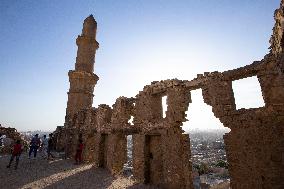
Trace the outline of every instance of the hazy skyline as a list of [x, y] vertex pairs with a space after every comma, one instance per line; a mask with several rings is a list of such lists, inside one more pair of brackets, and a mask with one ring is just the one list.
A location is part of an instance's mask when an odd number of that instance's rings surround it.
[[[176, 78], [190, 80], [200, 73], [212, 71], [222, 71], [237, 68], [261, 59], [268, 53], [269, 39], [272, 33], [274, 10], [279, 7], [280, 0], [242, 0], [238, 1], [218, 0], [214, 1], [208, 0], [152, 1], [148, 0], [124, 1], [16, 1], [2, 0], [0, 4], [0, 76], [0, 123], [4, 126], [14, 127], [19, 130], [53, 130], [59, 125], [63, 125], [67, 100], [67, 92], [69, 88], [68, 71], [74, 69], [77, 48], [75, 40], [81, 33], [83, 21], [88, 15], [93, 14], [98, 24], [97, 42], [101, 43], [96, 55], [95, 72], [100, 78], [95, 88], [94, 107], [100, 104], [107, 104], [111, 106], [119, 96], [134, 96], [146, 85], [154, 81]], [[188, 116], [190, 127], [210, 128], [221, 128], [220, 124], [211, 111], [209, 106], [204, 105], [199, 91], [193, 91], [193, 104], [189, 106]], [[240, 91], [250, 92], [251, 94], [237, 100], [242, 94], [234, 90], [238, 107], [249, 105], [256, 107], [261, 106], [254, 96], [262, 97], [258, 89], [252, 82], [246, 82], [239, 87]]]

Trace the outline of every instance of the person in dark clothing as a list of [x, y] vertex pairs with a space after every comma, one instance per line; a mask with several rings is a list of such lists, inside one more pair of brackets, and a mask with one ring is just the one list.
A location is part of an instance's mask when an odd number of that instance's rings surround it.
[[76, 163], [74, 164], [78, 164], [82, 163], [82, 155], [83, 147], [83, 143], [82, 139], [79, 139], [79, 142], [77, 146], [75, 158]]
[[50, 159], [50, 157], [53, 158], [54, 158], [54, 157], [51, 152], [53, 149], [54, 148], [53, 135], [52, 133], [49, 134], [48, 145], [47, 149], [48, 159]]
[[20, 142], [20, 140], [17, 140], [16, 144], [14, 144], [11, 157], [8, 166], [7, 164], [7, 168], [10, 168], [11, 164], [13, 161], [16, 156], [16, 160], [15, 169], [17, 169], [19, 161], [20, 156], [22, 151], [22, 146]]
[[4, 145], [3, 144], [2, 139], [2, 134], [0, 134], [0, 146]]
[[36, 134], [32, 139], [30, 143], [29, 158], [30, 158], [32, 153], [34, 153], [34, 158], [36, 158], [38, 148], [40, 147], [40, 137], [39, 139], [38, 134]]

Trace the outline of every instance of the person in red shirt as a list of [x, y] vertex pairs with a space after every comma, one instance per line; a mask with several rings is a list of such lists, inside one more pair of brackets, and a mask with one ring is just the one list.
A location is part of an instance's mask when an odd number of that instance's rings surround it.
[[12, 155], [10, 159], [9, 166], [8, 164], [7, 168], [10, 168], [11, 164], [15, 157], [16, 157], [16, 160], [15, 169], [17, 169], [19, 161], [20, 156], [22, 151], [22, 146], [19, 139], [18, 141], [17, 139], [16, 144], [14, 144], [12, 152]]
[[83, 147], [83, 143], [82, 139], [79, 139], [79, 141], [76, 151], [75, 159], [76, 163], [74, 164], [80, 164], [82, 161], [82, 155]]

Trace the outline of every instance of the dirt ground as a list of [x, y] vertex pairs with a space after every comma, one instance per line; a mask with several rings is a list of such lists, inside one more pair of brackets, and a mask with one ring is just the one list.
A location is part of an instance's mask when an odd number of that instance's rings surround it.
[[10, 157], [9, 155], [0, 155], [0, 188], [3, 189], [63, 189], [108, 189], [120, 189], [124, 188], [131, 189], [154, 189], [154, 187], [142, 185], [143, 184], [135, 184], [135, 181], [131, 177], [123, 176], [124, 175], [112, 176], [107, 170], [100, 168], [94, 168], [92, 164], [73, 165], [75, 163], [71, 160], [56, 159], [52, 161], [44, 160], [40, 155], [35, 159], [28, 159], [27, 154], [22, 154], [20, 160], [19, 165], [17, 170], [14, 169], [14, 161], [11, 168], [6, 168]]

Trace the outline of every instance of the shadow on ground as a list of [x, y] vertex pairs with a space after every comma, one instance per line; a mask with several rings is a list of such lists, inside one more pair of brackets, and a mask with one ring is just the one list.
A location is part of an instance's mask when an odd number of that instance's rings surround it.
[[40, 157], [40, 156], [36, 159], [28, 159], [27, 155], [26, 153], [21, 156], [19, 165], [17, 170], [14, 170], [14, 164], [12, 164], [11, 168], [6, 168], [10, 158], [10, 155], [0, 156], [0, 188], [3, 189], [54, 189], [66, 189], [64, 188], [73, 189], [126, 189], [154, 189], [157, 187], [150, 186], [146, 186], [142, 184], [135, 184], [134, 180], [129, 177], [121, 175], [113, 176], [105, 169], [99, 168], [94, 168], [92, 164], [73, 165], [75, 163], [71, 160], [56, 159], [53, 161], [49, 161]]
[[158, 187], [149, 185], [139, 184], [135, 184], [131, 186], [129, 186], [125, 189], [160, 189]]
[[19, 188], [23, 189], [28, 188], [78, 188], [82, 189], [85, 188], [94, 188], [98, 189], [109, 188], [126, 188], [129, 186], [133, 185], [133, 181], [129, 178], [123, 177], [113, 177], [107, 170], [98, 168], [96, 169], [93, 168], [92, 164], [74, 165], [72, 160], [66, 160], [58, 159], [54, 161], [48, 161], [39, 157], [36, 159], [28, 159], [26, 154], [22, 154], [19, 165], [17, 170], [14, 170], [14, 163], [9, 169], [5, 167], [8, 164], [10, 156], [0, 156], [0, 189], [14, 189]]
[[57, 188], [55, 189], [75, 188], [89, 188], [100, 189], [107, 188], [113, 183], [114, 179], [105, 169], [96, 169], [92, 168], [87, 170], [86, 170], [63, 179], [48, 186], [44, 188], [47, 189], [52, 189]]

